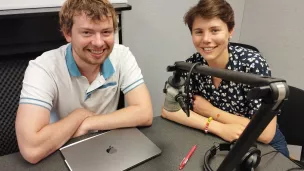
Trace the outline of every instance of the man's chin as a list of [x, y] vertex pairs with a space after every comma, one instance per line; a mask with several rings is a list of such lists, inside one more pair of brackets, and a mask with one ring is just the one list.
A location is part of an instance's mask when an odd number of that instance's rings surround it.
[[94, 60], [90, 61], [90, 64], [95, 65], [102, 65], [106, 59], [105, 57], [104, 59], [98, 60]]

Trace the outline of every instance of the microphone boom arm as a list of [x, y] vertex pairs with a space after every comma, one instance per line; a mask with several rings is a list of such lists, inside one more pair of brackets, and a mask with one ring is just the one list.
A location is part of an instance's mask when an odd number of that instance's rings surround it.
[[[247, 95], [248, 99], [262, 99], [262, 103], [259, 109], [247, 126], [242, 134], [221, 164], [218, 169], [218, 171], [229, 171], [235, 169], [239, 165], [242, 158], [244, 156], [251, 146], [258, 138], [263, 131], [271, 121], [275, 117], [283, 103], [287, 98], [289, 94], [288, 86], [285, 80], [281, 79], [274, 78], [268, 77], [263, 77], [258, 75], [222, 69], [211, 68], [207, 66], [203, 66], [194, 66], [193, 72], [220, 78], [226, 80], [249, 85], [253, 87]], [[174, 73], [189, 72], [194, 64], [181, 61], [177, 61], [174, 66], [168, 66], [167, 71], [174, 71]]]

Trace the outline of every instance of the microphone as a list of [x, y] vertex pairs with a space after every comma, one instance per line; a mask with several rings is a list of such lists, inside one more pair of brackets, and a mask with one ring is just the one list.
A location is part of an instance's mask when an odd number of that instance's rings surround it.
[[189, 118], [190, 115], [190, 112], [188, 108], [188, 106], [185, 102], [184, 96], [180, 94], [179, 93], [176, 97], [176, 101], [177, 101], [182, 109], [186, 114]]
[[165, 109], [170, 112], [175, 112], [181, 109], [186, 113], [189, 118], [190, 114], [189, 108], [185, 100], [187, 96], [186, 95], [184, 92], [185, 91], [185, 87], [184, 86], [185, 82], [184, 78], [181, 77], [180, 73], [174, 72], [174, 75], [170, 77], [166, 83], [163, 91], [166, 95], [165, 99], [164, 108]]

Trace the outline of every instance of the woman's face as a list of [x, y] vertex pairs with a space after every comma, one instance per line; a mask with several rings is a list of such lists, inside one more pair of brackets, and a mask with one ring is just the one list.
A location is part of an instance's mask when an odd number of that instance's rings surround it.
[[226, 55], [228, 55], [228, 46], [229, 38], [231, 37], [233, 30], [229, 32], [226, 22], [225, 24], [221, 19], [217, 18], [207, 19], [200, 17], [196, 17], [193, 23], [192, 30], [192, 37], [193, 43], [198, 52], [203, 56], [205, 60], [210, 62], [215, 61], [221, 60]]

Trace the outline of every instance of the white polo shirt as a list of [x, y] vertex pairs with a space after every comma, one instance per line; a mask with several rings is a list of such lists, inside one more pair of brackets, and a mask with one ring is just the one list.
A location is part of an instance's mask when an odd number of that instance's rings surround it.
[[78, 108], [85, 108], [97, 114], [104, 114], [112, 112], [116, 110], [118, 105], [120, 90], [125, 94], [138, 86], [144, 82], [142, 74], [133, 55], [128, 48], [122, 45], [115, 44], [112, 52], [101, 66], [100, 73], [94, 81], [90, 85], [86, 77], [82, 76], [73, 57], [71, 44], [67, 44], [57, 49], [46, 52], [34, 60], [30, 61], [25, 73], [19, 104], [31, 104], [43, 107], [51, 111], [56, 113], [59, 118], [63, 118], [69, 114], [74, 110]]

